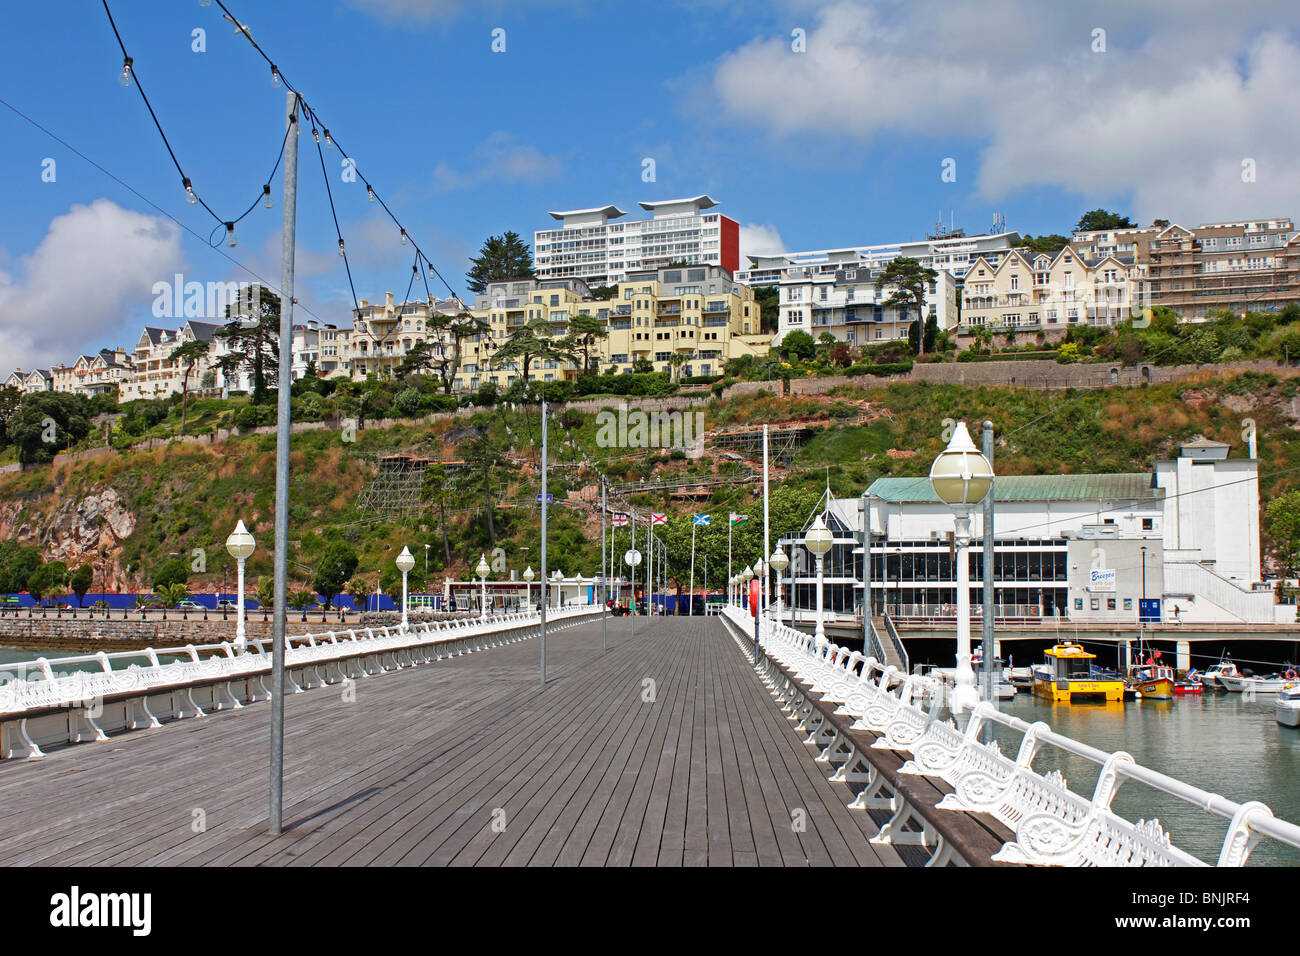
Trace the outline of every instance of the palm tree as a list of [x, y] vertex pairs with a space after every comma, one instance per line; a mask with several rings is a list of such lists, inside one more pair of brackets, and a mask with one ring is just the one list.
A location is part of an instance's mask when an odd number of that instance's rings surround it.
[[373, 589], [369, 582], [359, 575], [349, 581], [345, 589], [346, 593], [353, 599], [358, 611], [363, 611], [369, 596], [373, 593]]
[[184, 583], [174, 583], [161, 586], [155, 590], [155, 596], [159, 604], [165, 608], [173, 608], [188, 596], [188, 591]]

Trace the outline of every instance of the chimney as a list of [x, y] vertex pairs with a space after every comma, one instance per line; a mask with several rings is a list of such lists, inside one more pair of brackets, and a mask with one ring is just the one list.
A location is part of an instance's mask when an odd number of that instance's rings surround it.
[[390, 311], [393, 307], [394, 301], [394, 296], [392, 292], [385, 292], [385, 309]]

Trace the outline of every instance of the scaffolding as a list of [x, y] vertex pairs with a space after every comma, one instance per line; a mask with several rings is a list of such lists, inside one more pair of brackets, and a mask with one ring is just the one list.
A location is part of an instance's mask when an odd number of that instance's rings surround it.
[[[742, 459], [746, 461], [761, 460], [763, 453], [763, 427], [728, 430], [714, 433], [710, 439], [710, 445], [732, 460]], [[768, 434], [770, 461], [781, 466], [788, 466], [792, 463], [800, 445], [810, 437], [815, 429], [807, 424], [793, 427], [770, 427]]]

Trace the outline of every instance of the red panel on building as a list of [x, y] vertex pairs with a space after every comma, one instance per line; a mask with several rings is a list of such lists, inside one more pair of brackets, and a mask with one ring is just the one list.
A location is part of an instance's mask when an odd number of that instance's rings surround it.
[[739, 227], [737, 222], [719, 214], [720, 228], [720, 264], [734, 275], [739, 268]]

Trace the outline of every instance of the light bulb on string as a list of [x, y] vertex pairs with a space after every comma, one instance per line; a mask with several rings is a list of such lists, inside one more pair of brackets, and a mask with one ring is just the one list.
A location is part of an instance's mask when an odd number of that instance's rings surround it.
[[272, 81], [272, 86], [277, 89], [281, 87], [281, 78], [277, 68], [273, 63], [271, 67]]
[[121, 85], [126, 87], [131, 85], [133, 65], [133, 58], [127, 56], [124, 60], [123, 68], [118, 80]]
[[405, 229], [403, 227], [400, 232], [400, 241], [403, 246], [408, 245], [408, 237]]
[[313, 125], [312, 132], [314, 139], [316, 144], [319, 145], [321, 141], [321, 137], [318, 129]]
[[231, 248], [237, 247], [238, 242], [235, 235], [233, 222], [225, 222], [226, 238], [226, 245]]
[[372, 186], [367, 183], [368, 203], [376, 203], [376, 197]]
[[192, 205], [197, 203], [197, 197], [193, 191], [191, 181], [187, 178], [183, 178], [183, 185], [185, 190], [188, 203]]
[[330, 135], [328, 128], [324, 129], [324, 144], [327, 149], [331, 149], [334, 147], [334, 143]]
[[262, 205], [268, 210], [273, 208], [273, 203], [270, 185], [266, 184], [263, 188], [263, 194]]
[[344, 240], [340, 238], [338, 241], [339, 253], [340, 257], [346, 257], [345, 244]]

